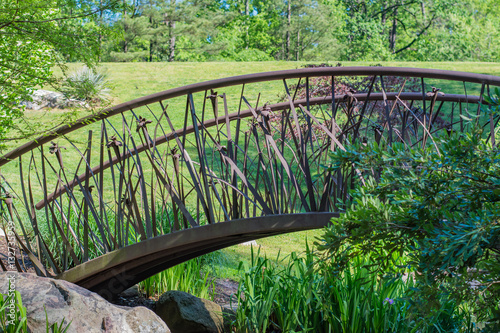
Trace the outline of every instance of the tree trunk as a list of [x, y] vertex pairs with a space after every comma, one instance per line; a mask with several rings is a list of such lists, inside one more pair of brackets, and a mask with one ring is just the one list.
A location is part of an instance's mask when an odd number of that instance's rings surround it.
[[[149, 62], [152, 62], [153, 60], [153, 56], [154, 42], [152, 37], [150, 37], [149, 48]], [[154, 28], [153, 21], [153, 17], [151, 14], [149, 19], [150, 27], [153, 28]], [[150, 5], [152, 8], [152, 5], [150, 1]]]
[[392, 28], [390, 32], [389, 41], [389, 48], [392, 53], [396, 52], [395, 51], [396, 42], [397, 28], [397, 19], [398, 9], [396, 6], [396, 10], [395, 8], [393, 16]]
[[[174, 15], [172, 14], [172, 16], [168, 22], [169, 28], [169, 35], [170, 39], [169, 48], [169, 56], [168, 61], [171, 62], [175, 61], [175, 42], [176, 44], [175, 28], [176, 24]], [[172, 13], [174, 13], [175, 12], [175, 8], [176, 0], [172, 0], [170, 1], [171, 9]]]
[[385, 26], [386, 20], [386, 12], [385, 10], [387, 6], [387, 4], [385, 1], [382, 5], [382, 9], [381, 22], [383, 27]]
[[149, 62], [152, 62], [153, 60], [153, 50], [154, 44], [152, 40], [150, 40], [149, 47]]
[[296, 57], [296, 61], [299, 61], [300, 59], [300, 28], [297, 32], [297, 44]]
[[[123, 0], [123, 19], [125, 19], [127, 16], [127, 12], [126, 8], [127, 8], [125, 0]], [[123, 50], [124, 53], [127, 53], [128, 51], [128, 43], [125, 39], [124, 41]], [[127, 29], [127, 25], [124, 20], [124, 35], [126, 33]]]
[[287, 28], [286, 55], [286, 60], [288, 61], [290, 58], [290, 54], [291, 30], [291, 0], [288, 0], [287, 3], [288, 7], [287, 14], [287, 20], [288, 20], [287, 24]]
[[[102, 42], [103, 37], [101, 33], [99, 31], [98, 39], [99, 43], [99, 47], [98, 62], [101, 62], [101, 58]], [[102, 0], [100, 0], [99, 5], [99, 25], [103, 24], [102, 23], [103, 12], [102, 7]]]
[[421, 1], [421, 8], [423, 20], [423, 26], [427, 25], [426, 24], [426, 13], [425, 2], [423, 1]]
[[170, 27], [169, 32], [170, 38], [169, 53], [169, 62], [173, 62], [175, 59], [175, 48], [176, 38], [174, 33], [175, 25], [175, 21], [170, 21], [169, 24]]
[[249, 29], [248, 22], [249, 18], [248, 20], [249, 12], [249, 1], [251, 0], [245, 0], [245, 14], [247, 22], [246, 26], [246, 30], [245, 49], [248, 49], [249, 47]]

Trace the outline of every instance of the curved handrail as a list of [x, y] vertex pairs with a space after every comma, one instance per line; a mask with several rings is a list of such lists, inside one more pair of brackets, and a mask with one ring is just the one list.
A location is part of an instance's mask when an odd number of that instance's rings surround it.
[[486, 84], [500, 86], [500, 77], [489, 75], [455, 71], [415, 68], [383, 67], [323, 67], [321, 68], [309, 68], [268, 72], [236, 76], [197, 83], [168, 90], [126, 102], [104, 110], [97, 114], [82, 118], [73, 123], [62, 126], [9, 152], [0, 158], [0, 166], [1, 166], [31, 150], [55, 139], [60, 136], [68, 133], [90, 124], [138, 107], [191, 93], [241, 84], [305, 77], [328, 76], [365, 76], [388, 75], [406, 77], [416, 77]]

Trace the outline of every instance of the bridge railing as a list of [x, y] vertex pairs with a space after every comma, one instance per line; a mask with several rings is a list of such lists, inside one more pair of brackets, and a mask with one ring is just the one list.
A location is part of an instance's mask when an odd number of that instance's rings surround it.
[[[19, 223], [15, 237], [41, 275], [59, 274], [91, 259], [141, 241], [205, 225], [256, 217], [311, 212], [339, 212], [349, 197], [349, 189], [363, 182], [363, 175], [354, 167], [333, 173], [327, 171], [330, 151], [343, 148], [348, 144], [375, 141], [384, 146], [400, 141], [409, 146], [433, 145], [432, 137], [440, 133], [447, 135], [465, 128], [464, 116], [475, 114], [482, 125], [496, 127], [499, 119], [482, 112], [483, 95], [490, 94], [490, 86], [500, 86], [500, 78], [486, 75], [422, 69], [372, 67], [313, 68], [247, 75], [205, 82], [162, 92], [119, 105], [60, 128], [14, 150], [0, 158], [2, 168], [3, 220]], [[24, 265], [19, 260], [17, 269], [22, 270]]]

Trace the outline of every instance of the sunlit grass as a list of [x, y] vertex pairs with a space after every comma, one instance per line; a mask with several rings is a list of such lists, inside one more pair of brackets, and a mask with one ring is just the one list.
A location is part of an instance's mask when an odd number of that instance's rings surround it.
[[[301, 68], [309, 62], [236, 62], [176, 63], [157, 62], [159, 63], [103, 63], [99, 66], [107, 72], [114, 87], [112, 95], [115, 103], [120, 103], [166, 90], [190, 84], [211, 80], [239, 75], [280, 70]], [[383, 66], [429, 68], [479, 73], [493, 75], [500, 75], [500, 63], [456, 62], [342, 62], [342, 66], [367, 66], [379, 64]], [[70, 69], [77, 69], [82, 65], [76, 64], [69, 64]], [[265, 88], [267, 84], [263, 83], [256, 87]], [[337, 63], [331, 61], [331, 66]], [[265, 92], [264, 88], [260, 92]]]
[[299, 256], [303, 255], [306, 248], [306, 243], [310, 245], [314, 243], [315, 239], [321, 235], [323, 231], [320, 229], [318, 230], [312, 230], [290, 233], [256, 240], [256, 244], [242, 244], [234, 246], [221, 250], [222, 254], [218, 260], [215, 269], [215, 274], [222, 278], [227, 278], [236, 279], [239, 277], [238, 272], [238, 267], [241, 261], [248, 265], [251, 265], [251, 249], [258, 250], [261, 256], [266, 256], [270, 261], [275, 261], [279, 258], [284, 258], [296, 251]]

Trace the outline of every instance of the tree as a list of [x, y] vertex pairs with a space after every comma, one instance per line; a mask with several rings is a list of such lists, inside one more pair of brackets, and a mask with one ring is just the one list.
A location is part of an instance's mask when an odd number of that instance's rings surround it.
[[[500, 298], [500, 152], [493, 131], [486, 132], [473, 121], [469, 131], [436, 140], [436, 146], [425, 149], [409, 149], [402, 144], [394, 144], [390, 147], [379, 146], [375, 143], [366, 145], [360, 144], [334, 153], [332, 170], [354, 166], [363, 171], [366, 178], [366, 186], [355, 189], [343, 215], [334, 221], [322, 237], [320, 248], [326, 252], [336, 268], [340, 269], [358, 255], [370, 255], [378, 265], [371, 269], [378, 269], [385, 274], [406, 272], [412, 266], [411, 273], [417, 282], [414, 303], [419, 311], [428, 312], [439, 308], [441, 296], [451, 297], [459, 304], [466, 302], [476, 313], [478, 319], [486, 319], [492, 324], [500, 324], [499, 302]], [[493, 120], [500, 116], [498, 105], [500, 92], [496, 89], [497, 97], [485, 99], [498, 106], [490, 108]]]
[[299, 1], [265, 0], [220, 0], [216, 1], [200, 0], [121, 0], [128, 5], [122, 14], [115, 16], [115, 26], [122, 30], [118, 40], [111, 40], [106, 44], [107, 60], [129, 61], [134, 60], [165, 61], [246, 60], [268, 60], [272, 58], [283, 60], [353, 60], [357, 61], [388, 60], [477, 60], [496, 61], [500, 56], [499, 47], [496, 42], [500, 33], [500, 16], [493, 0], [461, 0], [454, 2], [447, 0], [375, 0], [371, 1], [347, 0], [303, 0]]
[[341, 52], [339, 45], [335, 37], [343, 25], [342, 16], [337, 6], [330, 6], [326, 5], [320, 1], [310, 0], [303, 0], [295, 4], [292, 8], [291, 32], [292, 40], [292, 45], [290, 51], [293, 52], [293, 57], [296, 61], [305, 60], [317, 60], [322, 61], [339, 59]]
[[0, 15], [0, 140], [4, 140], [9, 129], [12, 128], [14, 119], [21, 117], [24, 111], [19, 102], [29, 99], [30, 94], [34, 87], [57, 83], [52, 71], [53, 66], [59, 65], [63, 70], [65, 61], [81, 61], [91, 66], [97, 62], [100, 50], [100, 36], [105, 32], [105, 28], [98, 24], [101, 14], [107, 15], [118, 7], [119, 2], [112, 0], [26, 0], [22, 1], [12, 0], [3, 0]]
[[463, 0], [453, 6], [447, 7], [447, 15], [436, 19], [433, 27], [409, 49], [405, 50], [404, 55], [402, 54], [403, 59], [413, 59], [421, 61], [436, 60], [452, 61], [456, 60], [497, 61], [500, 59], [500, 45], [497, 41], [500, 37], [500, 9], [495, 0], [484, 1], [472, 0]]
[[176, 21], [179, 20], [177, 7], [176, 0], [170, 0], [170, 5], [168, 9], [164, 15], [168, 26], [169, 48], [168, 57], [168, 61], [171, 62], [175, 60], [176, 34]]
[[[427, 32], [437, 26], [438, 22], [447, 18], [450, 13], [456, 11], [456, 3], [451, 3], [447, 0], [442, 0], [429, 2], [424, 0], [405, 0], [401, 1], [391, 0], [377, 0], [368, 2], [353, 0], [340, 0], [345, 10], [346, 16], [346, 28], [340, 36], [342, 40], [346, 45], [345, 59], [350, 60], [379, 59], [384, 60], [402, 57], [419, 41], [423, 39]], [[433, 40], [432, 43], [440, 43], [440, 40]]]
[[224, 1], [226, 11], [236, 13], [231, 21], [219, 29], [220, 37], [225, 41], [227, 48], [221, 51], [222, 57], [226, 59], [241, 60], [267, 60], [271, 58], [285, 60], [323, 60], [338, 59], [340, 47], [336, 44], [335, 31], [343, 24], [337, 8], [332, 4], [326, 4], [321, 1], [312, 0], [294, 1], [281, 1], [277, 0], [265, 1], [255, 0], [251, 1], [235, 0]]
[[133, 61], [137, 60], [148, 61], [202, 61], [212, 59], [212, 55], [217, 55], [223, 50], [225, 45], [217, 40], [217, 36], [220, 31], [233, 16], [224, 12], [221, 7], [220, 3], [206, 0], [177, 1], [173, 0], [149, 0], [145, 1], [135, 0], [127, 6], [131, 9], [122, 14], [115, 24], [122, 32], [118, 40], [109, 40], [107, 46], [109, 53], [107, 60], [118, 61]]
[[191, 0], [182, 2], [177, 10], [177, 14], [179, 18], [173, 30], [176, 37], [175, 44], [176, 60], [187, 61], [199, 61], [212, 60], [225, 49], [225, 44], [218, 40], [218, 34], [234, 17], [233, 13], [224, 12], [221, 6], [221, 3], [208, 0]]

